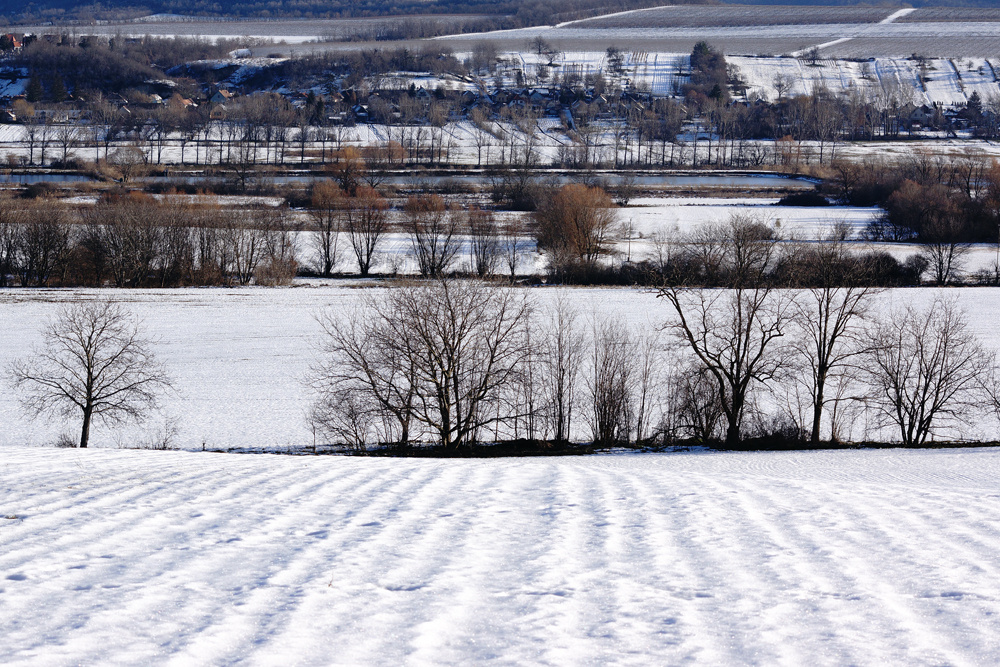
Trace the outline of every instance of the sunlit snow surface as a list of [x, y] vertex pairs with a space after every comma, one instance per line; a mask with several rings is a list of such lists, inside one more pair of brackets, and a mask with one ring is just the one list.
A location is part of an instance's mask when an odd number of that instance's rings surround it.
[[292, 664], [409, 665], [526, 664], [985, 665], [1000, 662], [1000, 454], [989, 450], [717, 454], [698, 453], [484, 461], [359, 459], [106, 450], [69, 450], [5, 447], [0, 464], [0, 548], [0, 664]]

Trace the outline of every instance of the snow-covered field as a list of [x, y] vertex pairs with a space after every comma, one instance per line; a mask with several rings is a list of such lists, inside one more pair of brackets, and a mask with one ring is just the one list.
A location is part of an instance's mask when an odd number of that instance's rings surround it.
[[[450, 27], [458, 28], [463, 21], [478, 18], [474, 15], [459, 16], [445, 15], [434, 15], [418, 17], [378, 17], [334, 19], [249, 19], [190, 17], [171, 15], [161, 15], [130, 21], [103, 21], [94, 25], [72, 27], [73, 33], [111, 37], [116, 36], [138, 36], [183, 37], [210, 40], [226, 39], [248, 41], [270, 41], [292, 45], [364, 37], [373, 38], [379, 33], [397, 26], [400, 21], [414, 20], [446, 30]], [[57, 27], [41, 25], [20, 27], [20, 31], [36, 34], [59, 33], [62, 29]]]
[[844, 222], [850, 227], [855, 235], [863, 231], [866, 224], [879, 212], [879, 208], [838, 206], [826, 207], [799, 207], [777, 206], [774, 199], [692, 197], [644, 198], [631, 199], [629, 206], [618, 210], [620, 220], [633, 228], [636, 233], [649, 236], [659, 233], [687, 233], [707, 223], [722, 222], [734, 213], [744, 213], [757, 216], [780, 231], [783, 235], [805, 240], [823, 239], [835, 223]]
[[[769, 57], [738, 55], [726, 56], [727, 63], [734, 65], [747, 85], [747, 93], [755, 92], [774, 102], [778, 97], [774, 82], [779, 75], [791, 84], [785, 94], [805, 95], [822, 86], [836, 95], [864, 91], [876, 97], [885, 89], [902, 91], [907, 100], [919, 105], [936, 103], [947, 107], [965, 104], [975, 91], [984, 100], [1000, 96], [997, 74], [1000, 70], [1000, 62], [994, 58], [974, 57], [971, 52], [962, 57], [926, 59], [924, 69], [907, 55], [894, 57], [885, 56], [863, 61], [824, 57], [813, 66], [810, 62], [788, 55]], [[624, 42], [626, 75], [632, 84], [660, 96], [676, 95], [689, 78], [689, 54], [628, 48], [628, 42]], [[568, 50], [557, 59], [564, 70], [578, 72], [583, 75], [606, 71], [606, 54], [602, 51]], [[517, 55], [527, 73], [534, 72], [539, 64], [538, 56], [520, 51]], [[1000, 23], [996, 23], [996, 29], [1000, 39]], [[925, 86], [920, 83], [920, 76], [925, 77]]]
[[[467, 44], [476, 39], [510, 43], [527, 41], [539, 36], [563, 50], [583, 50], [588, 43], [592, 50], [602, 50], [611, 45], [645, 51], [665, 50], [679, 47], [687, 53], [696, 41], [707, 40], [728, 54], [771, 54], [799, 52], [816, 45], [833, 55], [846, 55], [845, 50], [855, 57], [909, 56], [914, 53], [943, 57], [993, 56], [1000, 33], [1000, 24], [990, 18], [967, 14], [936, 16], [907, 8], [895, 11], [890, 8], [732, 7], [723, 11], [710, 7], [668, 6], [621, 12], [605, 16], [537, 27], [441, 37], [454, 44]], [[866, 44], [866, 49], [856, 48], [855, 42]]]
[[0, 660], [7, 665], [141, 664], [538, 665], [622, 664], [777, 665], [989, 665], [1000, 660], [1000, 450], [716, 454], [700, 453], [479, 461], [358, 459], [4, 447], [0, 465]]

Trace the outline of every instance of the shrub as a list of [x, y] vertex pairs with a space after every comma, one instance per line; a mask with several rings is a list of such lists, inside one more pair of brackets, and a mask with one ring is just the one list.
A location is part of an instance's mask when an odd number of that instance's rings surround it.
[[831, 202], [822, 195], [816, 192], [802, 192], [787, 195], [779, 200], [777, 204], [781, 206], [812, 207], [821, 207], [830, 206]]

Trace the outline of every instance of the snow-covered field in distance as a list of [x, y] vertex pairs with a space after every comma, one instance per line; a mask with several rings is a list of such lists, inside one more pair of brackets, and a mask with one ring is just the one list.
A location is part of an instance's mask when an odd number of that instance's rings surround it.
[[1000, 663], [1000, 450], [700, 453], [505, 460], [402, 460], [124, 451], [5, 448], [0, 466], [0, 661], [8, 665], [138, 664], [539, 665], [599, 664], [802, 665], [983, 665]]
[[[64, 302], [113, 296], [125, 301], [159, 340], [154, 349], [175, 379], [176, 393], [164, 396], [162, 413], [153, 416], [146, 424], [114, 430], [97, 425], [91, 434], [94, 447], [127, 447], [149, 445], [162, 436], [165, 427], [176, 427], [172, 445], [188, 449], [308, 447], [314, 442], [306, 418], [313, 396], [304, 381], [315, 358], [320, 332], [315, 316], [326, 309], [347, 314], [367, 292], [381, 287], [363, 287], [370, 282], [350, 281], [309, 281], [297, 288], [192, 289], [108, 291], [92, 290], [0, 290], [0, 319], [6, 324], [0, 343], [0, 368], [4, 373], [13, 360], [29, 354], [39, 338], [38, 332]], [[636, 289], [543, 287], [528, 290], [542, 314], [549, 311], [556, 296], [563, 293], [577, 307], [584, 325], [593, 318], [618, 319], [640, 332], [653, 332], [670, 317], [668, 306], [649, 291]], [[890, 290], [881, 295], [877, 308], [886, 309], [909, 303], [928, 304], [938, 295], [953, 298], [968, 312], [973, 331], [991, 348], [1000, 350], [1000, 288], [915, 289]], [[22, 413], [16, 395], [9, 390], [0, 393], [0, 450], [19, 445], [50, 447], [62, 434], [77, 438], [78, 420], [29, 419]], [[997, 437], [997, 426], [989, 419], [963, 434], [968, 437]], [[582, 440], [590, 435], [581, 419], [573, 436]]]
[[478, 15], [450, 15], [394, 16], [335, 19], [234, 19], [230, 17], [211, 18], [168, 15], [159, 17], [153, 16], [131, 21], [106, 21], [93, 25], [64, 27], [56, 26], [22, 26], [17, 29], [24, 33], [45, 34], [67, 32], [78, 35], [119, 36], [142, 36], [198, 38], [207, 40], [232, 39], [271, 40], [288, 44], [305, 44], [322, 40], [351, 39], [360, 34], [375, 33], [378, 27], [393, 28], [403, 21], [417, 21], [427, 25], [432, 24], [446, 28], [453, 25], [459, 27], [462, 22], [482, 17]]

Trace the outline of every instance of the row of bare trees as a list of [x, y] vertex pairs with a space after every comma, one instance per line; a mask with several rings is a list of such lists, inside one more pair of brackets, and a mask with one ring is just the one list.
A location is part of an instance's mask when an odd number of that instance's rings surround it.
[[421, 276], [439, 278], [461, 270], [485, 278], [504, 274], [513, 280], [527, 248], [526, 230], [517, 219], [501, 221], [494, 212], [473, 207], [465, 209], [449, 206], [442, 197], [435, 195], [417, 195], [407, 198], [401, 207], [399, 225], [390, 220], [389, 203], [373, 188], [357, 183], [353, 196], [331, 179], [314, 185], [309, 215], [316, 255], [316, 271], [323, 276], [330, 276], [347, 265], [344, 256], [349, 255], [362, 277], [368, 276], [384, 249], [389, 232], [397, 229], [409, 236], [409, 251]]
[[585, 432], [597, 446], [688, 441], [725, 443], [727, 447], [740, 447], [749, 439], [821, 442], [875, 438], [917, 447], [938, 436], [963, 437], [962, 426], [996, 408], [996, 356], [976, 339], [956, 304], [938, 298], [927, 304], [876, 312], [878, 291], [862, 282], [843, 282], [844, 246], [833, 243], [816, 254], [818, 280], [807, 289], [780, 288], [767, 275], [780, 256], [775, 240], [760, 236], [757, 220], [736, 217], [721, 227], [712, 243], [699, 243], [727, 271], [728, 283], [717, 289], [672, 284], [658, 290], [670, 313], [641, 334], [619, 320], [581, 317], [563, 296], [543, 311], [521, 291], [481, 283], [440, 280], [397, 287], [367, 297], [351, 315], [331, 314], [323, 320], [325, 355], [313, 378], [320, 397], [312, 413], [314, 425], [331, 441], [363, 451], [370, 446], [432, 440], [448, 450], [484, 441], [580, 438]]
[[647, 439], [652, 432], [651, 422], [654, 363], [645, 365], [646, 376], [633, 364], [637, 354], [651, 358], [656, 349], [634, 338], [626, 328], [609, 320], [595, 323], [593, 342], [581, 331], [582, 319], [568, 301], [560, 300], [548, 315], [539, 315], [524, 291], [480, 282], [439, 280], [396, 287], [365, 298], [348, 317], [336, 312], [323, 316], [325, 356], [315, 369], [314, 385], [321, 396], [312, 411], [312, 422], [326, 437], [360, 451], [376, 443], [406, 444], [430, 438], [448, 450], [488, 440], [549, 438], [568, 441], [578, 418], [590, 425], [595, 441], [605, 445]]
[[77, 212], [53, 200], [28, 201], [6, 200], [0, 208], [0, 281], [4, 285], [38, 286], [61, 285], [111, 285], [117, 287], [159, 287], [199, 284], [281, 284], [289, 282], [297, 272], [296, 226], [282, 209], [264, 206], [252, 206], [239, 210], [216, 207], [169, 207], [151, 198], [136, 194], [104, 196], [97, 204]]
[[[320, 320], [325, 331], [322, 360], [314, 368], [313, 383], [320, 396], [310, 415], [315, 428], [329, 441], [362, 452], [375, 445], [403, 447], [429, 439], [449, 452], [484, 441], [549, 439], [561, 443], [586, 432], [596, 446], [693, 442], [744, 446], [747, 436], [786, 446], [790, 441], [858, 439], [846, 420], [865, 425], [860, 435], [919, 447], [939, 436], [972, 439], [961, 430], [998, 407], [995, 353], [983, 347], [954, 303], [936, 299], [923, 308], [911, 306], [876, 315], [870, 290], [840, 287], [776, 293], [751, 281], [723, 290], [662, 289], [676, 316], [642, 336], [618, 320], [592, 318], [588, 323], [562, 294], [543, 312], [523, 290], [469, 281], [435, 280], [389, 288], [364, 298], [352, 314], [329, 313]], [[82, 415], [80, 446], [87, 447], [92, 421], [117, 422], [145, 417], [171, 382], [136, 318], [121, 305], [108, 299], [65, 306], [43, 332], [43, 344], [9, 370], [26, 406], [31, 412]]]
[[742, 440], [747, 413], [759, 412], [761, 398], [782, 404], [785, 419], [799, 435], [818, 443], [826, 423], [831, 441], [841, 439], [845, 425], [863, 415], [874, 426], [895, 426], [904, 445], [921, 445], [940, 427], [953, 424], [995, 402], [995, 357], [970, 333], [965, 317], [952, 302], [936, 299], [925, 308], [896, 308], [878, 314], [873, 307], [876, 293], [860, 261], [835, 237], [809, 253], [809, 274], [803, 290], [784, 289], [772, 279], [774, 268], [783, 260], [778, 241], [753, 216], [735, 215], [725, 224], [701, 233], [691, 244], [711, 260], [725, 279], [716, 290], [675, 283], [660, 289], [660, 294], [670, 305], [675, 317], [669, 325], [716, 402], [729, 446]]

